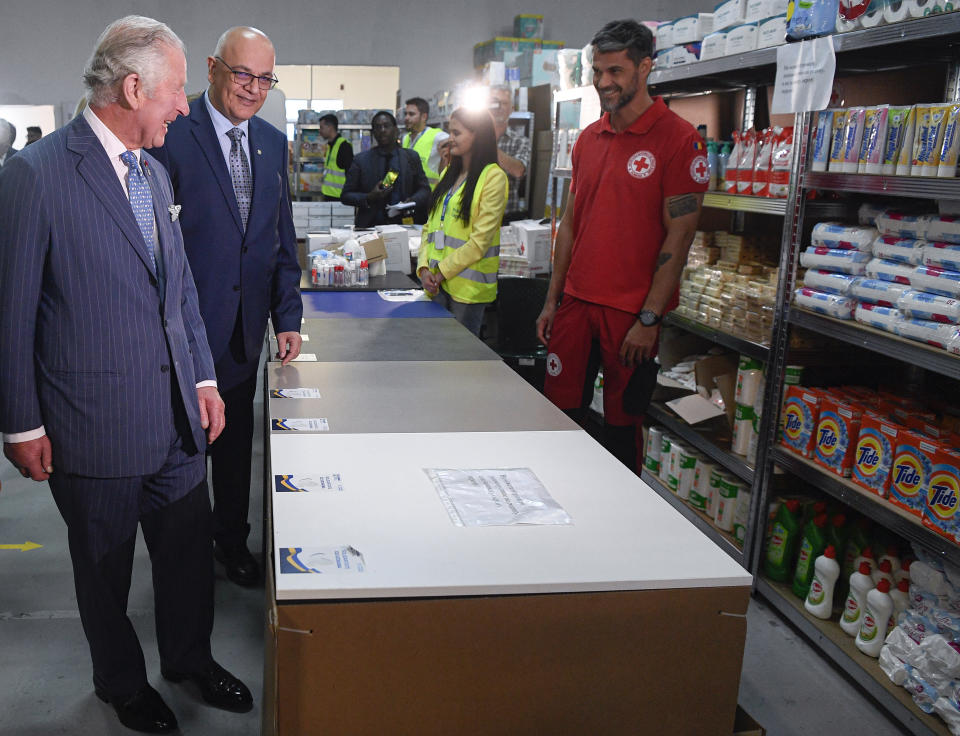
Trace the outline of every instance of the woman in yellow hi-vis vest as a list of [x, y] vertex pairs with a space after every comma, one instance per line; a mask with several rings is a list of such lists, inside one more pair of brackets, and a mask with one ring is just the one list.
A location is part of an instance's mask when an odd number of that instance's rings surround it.
[[497, 151], [493, 120], [487, 110], [471, 111], [460, 107], [452, 113], [449, 126], [451, 161], [432, 194], [429, 220], [424, 228], [417, 271], [424, 289], [450, 311], [457, 320], [475, 334], [479, 335], [486, 306], [496, 298], [501, 223], [507, 200], [507, 177], [497, 164]]

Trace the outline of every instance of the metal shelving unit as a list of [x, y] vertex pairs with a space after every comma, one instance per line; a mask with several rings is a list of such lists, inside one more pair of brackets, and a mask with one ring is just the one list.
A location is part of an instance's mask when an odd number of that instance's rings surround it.
[[[296, 201], [301, 201], [322, 195], [318, 190], [305, 191], [300, 189], [300, 176], [303, 171], [303, 164], [325, 164], [325, 156], [300, 156], [300, 150], [303, 131], [319, 131], [319, 124], [303, 123], [297, 122], [295, 126], [294, 152], [292, 169], [293, 183], [291, 190], [292, 197]], [[339, 131], [370, 130], [370, 124], [339, 124]]]
[[790, 323], [868, 350], [916, 365], [952, 378], [960, 379], [960, 358], [942, 349], [897, 336], [857, 322], [837, 319], [814, 313], [791, 305], [789, 316]]
[[[654, 422], [660, 424], [669, 431], [688, 443], [749, 484], [753, 484], [754, 476], [754, 467], [749, 464], [743, 456], [735, 454], [718, 442], [714, 436], [709, 431], [699, 430], [685, 422], [664, 405], [654, 402], [648, 407], [647, 416]], [[725, 444], [730, 445], [728, 440]]]
[[743, 550], [736, 542], [732, 534], [723, 531], [715, 527], [707, 515], [691, 507], [661, 482], [659, 478], [644, 470], [641, 474], [641, 478], [648, 486], [669, 503], [702, 532], [729, 555], [739, 564], [744, 564]]
[[786, 211], [787, 200], [773, 198], [738, 195], [715, 191], [709, 191], [704, 194], [703, 206], [718, 209], [740, 212], [747, 212], [783, 216]]
[[960, 199], [960, 179], [885, 176], [881, 175], [853, 174], [845, 174], [829, 172], [807, 172], [806, 177], [806, 186], [810, 189], [828, 189], [834, 191], [917, 198], [942, 199]]
[[754, 358], [765, 361], [769, 359], [769, 348], [765, 346], [719, 330], [692, 319], [680, 315], [675, 312], [669, 312], [664, 319], [664, 324], [675, 326], [688, 332], [702, 336], [718, 344]]
[[828, 472], [812, 461], [782, 447], [776, 447], [773, 452], [774, 462], [788, 472], [876, 521], [888, 529], [895, 532], [908, 541], [920, 544], [946, 561], [960, 565], [960, 547], [922, 524], [920, 517], [915, 516], [848, 480]]
[[950, 732], [938, 717], [926, 715], [916, 707], [907, 691], [889, 681], [879, 666], [877, 660], [862, 653], [855, 646], [854, 639], [846, 634], [835, 621], [823, 621], [808, 614], [799, 599], [794, 596], [789, 586], [771, 581], [761, 576], [756, 577], [756, 588], [759, 593], [861, 687], [876, 700], [904, 727], [917, 736], [948, 736]]

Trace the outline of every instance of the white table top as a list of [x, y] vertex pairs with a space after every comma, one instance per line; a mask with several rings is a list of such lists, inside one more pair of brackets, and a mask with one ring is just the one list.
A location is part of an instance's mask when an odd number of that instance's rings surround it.
[[[344, 492], [273, 493], [273, 522], [277, 600], [347, 599], [634, 590], [751, 585], [750, 575], [582, 430], [560, 431], [411, 434], [272, 434], [271, 439], [271, 474], [342, 473]], [[504, 468], [529, 467], [573, 520], [573, 525], [540, 526], [455, 527], [423, 468]], [[278, 548], [339, 546], [350, 545], [363, 554], [366, 572], [345, 574], [281, 574]]]

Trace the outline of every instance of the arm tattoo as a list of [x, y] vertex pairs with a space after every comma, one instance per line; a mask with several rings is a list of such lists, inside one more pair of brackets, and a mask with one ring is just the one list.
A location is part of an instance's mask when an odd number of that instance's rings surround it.
[[672, 258], [673, 254], [668, 252], [661, 252], [658, 257], [657, 265], [655, 269], [655, 273]]
[[686, 194], [670, 197], [667, 201], [668, 212], [671, 218], [675, 218], [694, 213], [698, 210], [698, 203], [696, 195], [692, 194]]

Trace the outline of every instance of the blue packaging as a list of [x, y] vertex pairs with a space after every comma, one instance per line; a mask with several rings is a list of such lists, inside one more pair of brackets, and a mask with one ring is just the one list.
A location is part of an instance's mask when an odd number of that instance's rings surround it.
[[834, 32], [838, 13], [838, 0], [789, 0], [787, 10], [787, 39], [793, 41], [800, 40]]

